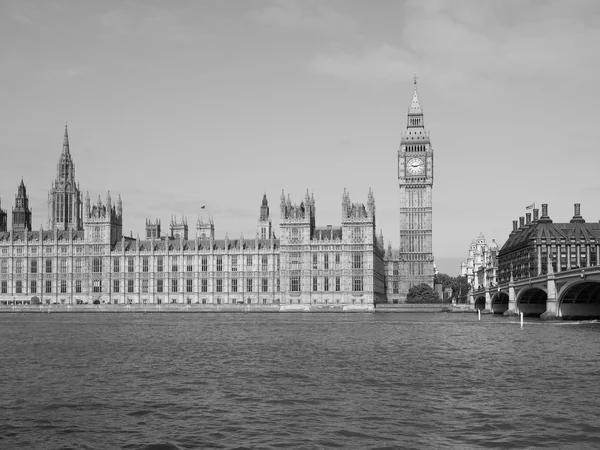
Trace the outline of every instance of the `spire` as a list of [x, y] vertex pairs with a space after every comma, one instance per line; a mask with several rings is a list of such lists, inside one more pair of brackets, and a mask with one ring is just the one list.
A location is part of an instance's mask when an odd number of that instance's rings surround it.
[[409, 109], [409, 115], [422, 115], [423, 113], [418, 99], [417, 88], [417, 79], [416, 72], [413, 78], [414, 88], [413, 97], [411, 105]]
[[63, 146], [63, 154], [68, 155], [70, 155], [69, 146], [68, 131], [67, 127], [67, 123], [65, 123], [65, 128]]

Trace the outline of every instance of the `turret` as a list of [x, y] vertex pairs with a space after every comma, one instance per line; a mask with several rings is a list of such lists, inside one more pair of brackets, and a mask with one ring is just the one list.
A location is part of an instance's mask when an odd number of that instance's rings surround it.
[[15, 197], [15, 206], [12, 212], [12, 227], [13, 231], [25, 231], [23, 230], [31, 231], [32, 225], [31, 221], [32, 215], [29, 205], [26, 189], [23, 179], [22, 179], [18, 189], [17, 195]]

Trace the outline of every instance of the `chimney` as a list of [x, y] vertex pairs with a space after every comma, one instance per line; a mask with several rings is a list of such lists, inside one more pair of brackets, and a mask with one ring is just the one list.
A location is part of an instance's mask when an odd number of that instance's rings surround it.
[[542, 223], [552, 223], [552, 221], [548, 215], [548, 205], [546, 204], [542, 204], [542, 215], [539, 219], [539, 222]]
[[522, 216], [520, 217], [519, 218], [519, 228], [523, 228], [524, 226], [524, 222], [525, 218]]
[[530, 225], [531, 223], [531, 213], [526, 213], [526, 225]]
[[511, 231], [516, 232], [517, 230], [518, 225], [518, 221], [517, 220], [513, 220], [513, 230]]
[[538, 210], [537, 208], [533, 210], [533, 221], [534, 223], [538, 221], [539, 217], [539, 208]]
[[580, 204], [575, 202], [574, 207], [574, 215], [570, 222], [571, 223], [585, 223], [585, 221], [581, 215], [580, 212]]

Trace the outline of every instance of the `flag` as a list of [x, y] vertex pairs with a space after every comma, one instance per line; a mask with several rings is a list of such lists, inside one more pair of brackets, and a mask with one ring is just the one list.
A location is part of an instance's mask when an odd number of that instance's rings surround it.
[[200, 209], [205, 209], [205, 205], [202, 205]]
[[533, 203], [525, 208], [528, 210], [536, 208], [535, 207], [535, 203]]

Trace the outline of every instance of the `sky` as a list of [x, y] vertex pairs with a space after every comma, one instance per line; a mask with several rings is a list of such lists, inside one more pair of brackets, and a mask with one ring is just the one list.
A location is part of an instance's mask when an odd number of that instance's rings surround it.
[[10, 211], [22, 176], [28, 189], [35, 230], [47, 225], [47, 199], [62, 147], [64, 127], [68, 121], [70, 149], [81, 190], [92, 198], [122, 195], [125, 234], [144, 237], [145, 219], [160, 219], [165, 230], [173, 216], [186, 217], [193, 236], [198, 215], [214, 218], [216, 237], [255, 236], [262, 196], [266, 193], [277, 234], [281, 191], [300, 204], [307, 190], [315, 197], [317, 226], [340, 225], [342, 192], [346, 187], [353, 202], [365, 202], [372, 187], [376, 204], [376, 228], [393, 247], [399, 246], [399, 199], [397, 153], [413, 91], [413, 75], [417, 73], [419, 98], [434, 149], [433, 248], [438, 270], [457, 276], [471, 241], [480, 234], [504, 244], [514, 220], [524, 215], [528, 204], [549, 204], [549, 216], [556, 222], [567, 222], [573, 215], [573, 203], [581, 203], [582, 216], [589, 221], [600, 220], [600, 161], [597, 148], [600, 138], [600, 2], [593, 0], [550, 1], [490, 0], [409, 1], [297, 0], [108, 1], [0, 1], [0, 128], [0, 196], [2, 208]]

